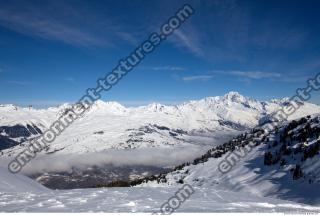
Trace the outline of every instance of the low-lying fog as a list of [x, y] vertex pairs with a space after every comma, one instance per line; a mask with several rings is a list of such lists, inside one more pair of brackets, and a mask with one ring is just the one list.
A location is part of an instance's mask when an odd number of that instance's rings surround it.
[[[224, 135], [214, 138], [210, 136], [195, 135], [195, 136], [187, 140], [185, 144], [173, 146], [175, 147], [161, 148], [157, 147], [151, 148], [116, 150], [109, 149], [101, 152], [78, 154], [65, 154], [61, 152], [39, 155], [35, 158], [22, 169], [21, 173], [26, 175], [36, 180], [49, 188], [58, 189], [87, 188], [105, 185], [111, 182], [118, 181], [123, 181], [128, 182], [135, 179], [168, 171], [168, 169], [180, 164], [187, 162], [191, 162], [196, 158], [204, 154], [208, 149], [220, 144], [229, 139], [231, 135]], [[11, 161], [12, 157], [8, 158], [1, 157], [0, 162], [0, 166], [5, 166]]]
[[[203, 154], [209, 147], [191, 145], [187, 147], [178, 146], [167, 148], [150, 148], [126, 150], [110, 150], [103, 152], [80, 154], [59, 154], [39, 155], [23, 168], [22, 173], [35, 179], [46, 186], [56, 189], [64, 189], [77, 188], [94, 187], [98, 184], [106, 184], [116, 180], [129, 181], [133, 179], [163, 172], [167, 169], [176, 165], [191, 161], [195, 158]], [[1, 166], [5, 165], [11, 160], [1, 158]]]

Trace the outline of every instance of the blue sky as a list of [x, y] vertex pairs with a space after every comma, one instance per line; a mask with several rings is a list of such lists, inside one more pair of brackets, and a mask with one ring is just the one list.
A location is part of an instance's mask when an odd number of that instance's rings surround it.
[[[155, 101], [166, 104], [173, 104], [192, 99], [197, 99], [209, 96], [222, 95], [229, 91], [237, 91], [244, 95], [263, 100], [294, 95], [296, 87], [305, 87], [307, 79], [314, 76], [320, 70], [320, 13], [320, 2], [309, 0], [302, 1], [288, 0], [264, 1], [246, 0], [178, 1], [100, 0], [40, 1], [0, 0], [0, 103], [13, 103], [19, 105], [30, 105], [45, 107], [67, 102], [75, 101], [82, 96], [87, 88], [95, 86], [96, 79], [102, 77], [116, 65], [118, 60], [128, 55], [139, 43], [143, 41], [185, 3], [192, 5], [196, 12], [183, 26], [164, 42], [136, 68], [109, 92], [104, 93], [103, 100], [115, 100], [130, 106], [141, 105]], [[313, 102], [320, 103], [320, 96], [313, 94]]]

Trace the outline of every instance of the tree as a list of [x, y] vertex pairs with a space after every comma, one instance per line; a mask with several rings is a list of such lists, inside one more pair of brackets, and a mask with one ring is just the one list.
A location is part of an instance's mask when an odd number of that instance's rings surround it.
[[294, 167], [293, 176], [293, 180], [297, 180], [302, 177], [303, 177], [303, 173], [301, 169], [300, 165], [296, 165], [295, 169]]
[[272, 165], [273, 163], [273, 157], [271, 152], [266, 152], [264, 156], [264, 165]]
[[287, 164], [286, 160], [284, 159], [283, 158], [280, 162], [280, 166], [283, 166]]

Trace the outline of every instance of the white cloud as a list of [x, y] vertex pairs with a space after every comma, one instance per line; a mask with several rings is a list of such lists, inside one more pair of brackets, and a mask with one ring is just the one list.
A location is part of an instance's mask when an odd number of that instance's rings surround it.
[[216, 71], [211, 71], [212, 74], [226, 75], [238, 77], [239, 78], [238, 80], [247, 84], [252, 83], [250, 82], [254, 80], [267, 79], [277, 82], [300, 82], [306, 80], [311, 77], [304, 74], [300, 74], [290, 73], [283, 74], [275, 72], [271, 72], [253, 71], [234, 71], [236, 70], [231, 71], [215, 70]]
[[186, 70], [185, 68], [177, 66], [157, 66], [159, 67], [155, 67], [149, 68], [156, 71], [162, 70], [171, 71], [182, 71]]
[[178, 46], [187, 48], [188, 50], [197, 56], [203, 56], [203, 51], [201, 47], [200, 38], [197, 32], [192, 28], [188, 28], [187, 33], [186, 33], [179, 29], [174, 32], [174, 36], [171, 41], [172, 41]]
[[214, 77], [215, 76], [209, 75], [197, 75], [195, 76], [190, 76], [182, 77], [182, 80], [185, 81], [207, 81]]
[[242, 77], [253, 79], [273, 78], [278, 78], [282, 76], [280, 73], [263, 72], [259, 71], [230, 71], [229, 74]]

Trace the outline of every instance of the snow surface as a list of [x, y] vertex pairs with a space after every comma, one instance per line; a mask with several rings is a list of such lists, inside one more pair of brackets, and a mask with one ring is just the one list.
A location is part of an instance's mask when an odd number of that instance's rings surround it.
[[0, 167], [0, 193], [9, 192], [43, 192], [48, 191], [50, 190], [46, 188], [41, 185], [35, 181], [23, 175], [10, 173], [6, 168]]
[[[5, 169], [0, 168], [0, 211], [3, 212], [160, 212], [161, 205], [166, 202], [179, 190], [179, 186], [158, 188], [148, 187], [112, 188], [65, 190], [49, 190], [25, 177], [18, 174], [13, 175]], [[320, 207], [311, 206], [292, 202], [260, 197], [244, 193], [225, 191], [214, 188], [195, 188], [195, 191], [188, 200], [186, 200], [176, 212], [315, 212], [320, 210]]]

